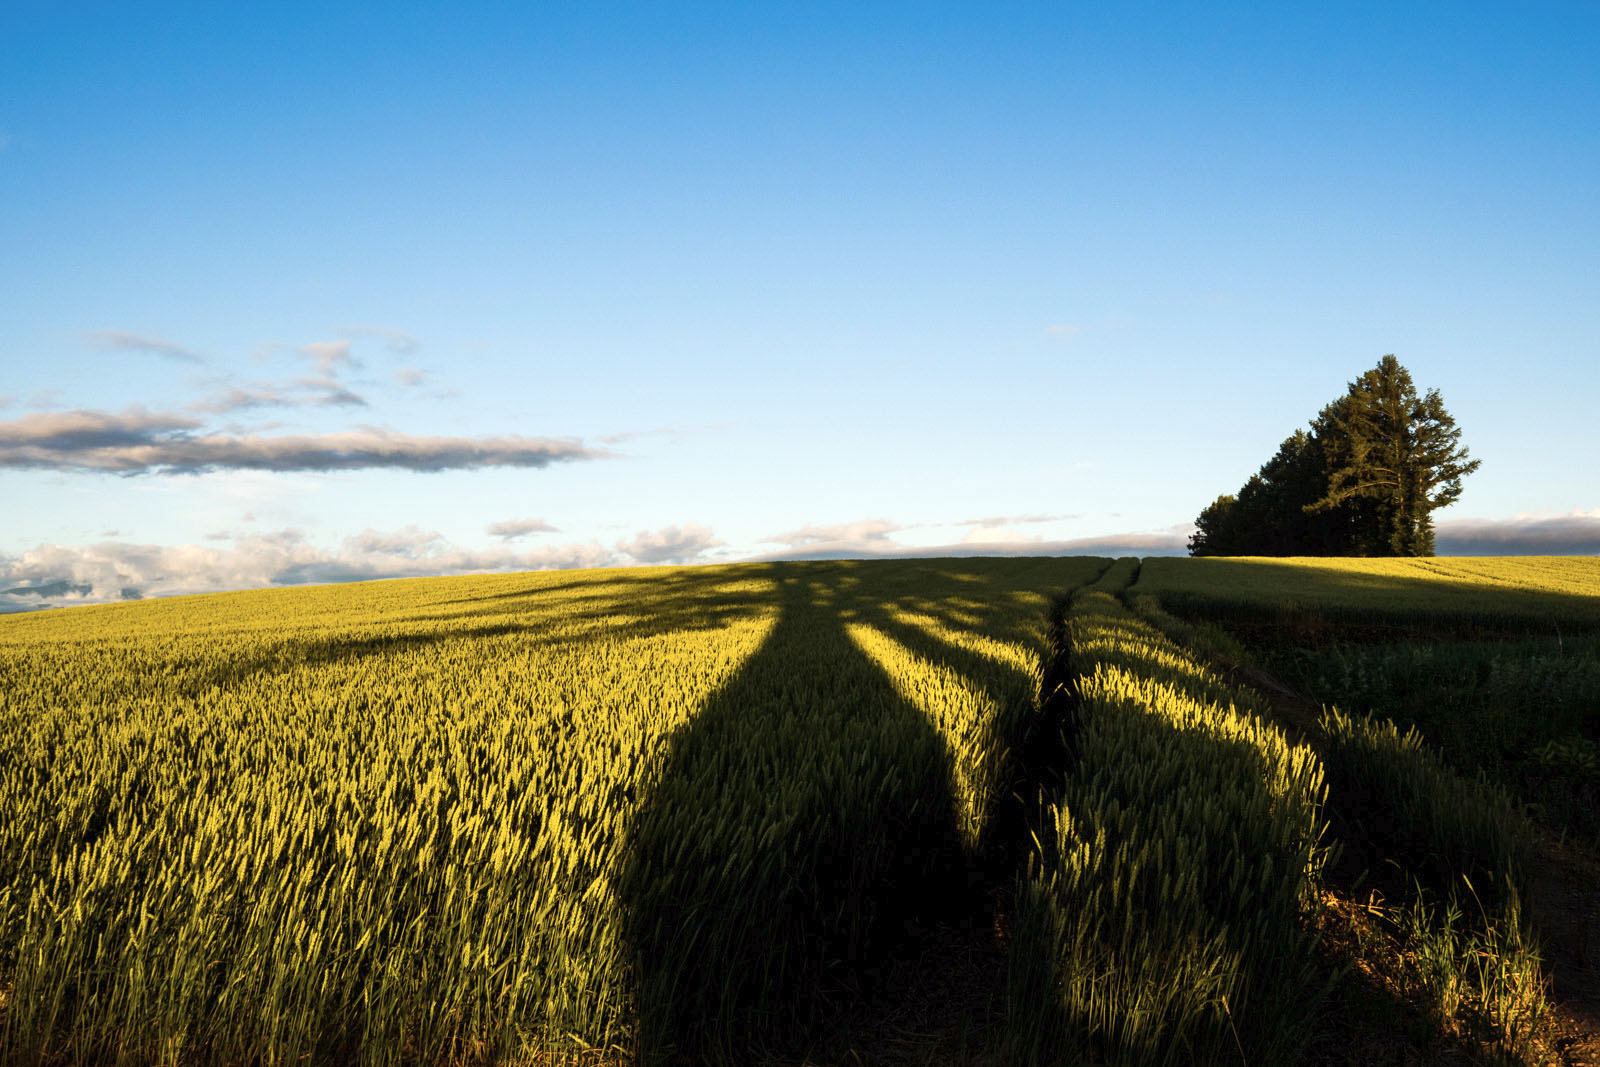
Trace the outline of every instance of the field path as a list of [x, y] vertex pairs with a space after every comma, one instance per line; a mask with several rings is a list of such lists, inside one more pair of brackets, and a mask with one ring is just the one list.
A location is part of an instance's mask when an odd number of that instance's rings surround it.
[[1540, 829], [1535, 844], [1536, 863], [1530, 907], [1544, 944], [1546, 965], [1552, 976], [1557, 1014], [1558, 1045], [1567, 1064], [1600, 1065], [1600, 860]]

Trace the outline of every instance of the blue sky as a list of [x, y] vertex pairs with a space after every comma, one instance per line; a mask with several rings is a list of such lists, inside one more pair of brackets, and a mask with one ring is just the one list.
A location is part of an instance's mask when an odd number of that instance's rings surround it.
[[6, 13], [0, 55], [0, 585], [51, 591], [0, 597], [26, 606], [306, 580], [524, 567], [910, 551], [1176, 551], [1199, 508], [1242, 482], [1286, 436], [1388, 351], [1443, 395], [1483, 468], [1439, 520], [1442, 548], [1600, 550], [1600, 11], [1590, 5], [1380, 5], [1263, 12], [1258, 5], [459, 5], [156, 5], [36, 5]]

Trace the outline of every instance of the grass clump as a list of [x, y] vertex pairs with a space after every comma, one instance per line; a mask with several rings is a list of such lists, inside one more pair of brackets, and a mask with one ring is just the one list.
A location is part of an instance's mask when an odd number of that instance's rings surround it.
[[1414, 1052], [1431, 1056], [1449, 1052], [1487, 1062], [1531, 1065], [1552, 1062], [1551, 1047], [1546, 1030], [1552, 1006], [1539, 958], [1514, 890], [1507, 886], [1496, 895], [1506, 903], [1487, 908], [1473, 884], [1463, 877], [1442, 894], [1413, 881], [1392, 904], [1372, 889], [1363, 903], [1333, 902], [1323, 918], [1329, 940], [1340, 943], [1351, 967], [1359, 971], [1370, 996], [1380, 992]]
[[[1396, 910], [1394, 919], [1402, 940], [1401, 970], [1404, 993], [1427, 1006], [1432, 1027], [1506, 1060], [1536, 1063], [1538, 1057], [1537, 1036], [1548, 1005], [1537, 952], [1529, 942], [1515, 890], [1508, 886], [1500, 895], [1503, 902], [1496, 911], [1486, 910], [1466, 878], [1443, 899], [1418, 887], [1410, 903]], [[1470, 913], [1463, 908], [1463, 897], [1478, 909], [1477, 922], [1468, 922]]]
[[1547, 1014], [1547, 981], [1523, 908], [1531, 862], [1528, 823], [1506, 791], [1485, 779], [1470, 780], [1449, 768], [1417, 731], [1374, 716], [1350, 716], [1329, 708], [1320, 721], [1319, 749], [1323, 752], [1330, 783], [1330, 806], [1337, 812], [1347, 866], [1360, 868], [1395, 904], [1370, 903], [1366, 911], [1380, 920], [1388, 935], [1364, 945], [1363, 963], [1382, 978], [1394, 996], [1421, 1016], [1424, 1041], [1450, 1040], [1502, 1063], [1540, 1063], [1546, 1058], [1541, 1029]]
[[1504, 790], [1486, 781], [1468, 779], [1446, 766], [1415, 728], [1402, 730], [1392, 721], [1375, 717], [1346, 715], [1332, 707], [1320, 719], [1321, 749], [1328, 774], [1331, 801], [1347, 824], [1346, 854], [1380, 877], [1390, 867], [1436, 892], [1446, 893], [1463, 877], [1479, 885], [1511, 888], [1510, 900], [1525, 894], [1524, 875], [1528, 868], [1528, 826]]
[[1182, 619], [1166, 611], [1156, 597], [1145, 594], [1129, 595], [1126, 601], [1139, 617], [1160, 631], [1173, 641], [1199, 656], [1209, 664], [1226, 668], [1250, 662], [1251, 658], [1243, 644], [1221, 627], [1207, 622]]

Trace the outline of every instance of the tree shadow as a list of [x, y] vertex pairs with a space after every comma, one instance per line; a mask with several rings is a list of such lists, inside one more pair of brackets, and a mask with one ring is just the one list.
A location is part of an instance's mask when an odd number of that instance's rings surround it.
[[[803, 1048], [843, 1005], [880, 981], [873, 970], [912, 921], [969, 909], [973, 860], [963, 847], [952, 788], [954, 758], [924, 709], [901, 697], [884, 671], [851, 640], [847, 625], [863, 621], [890, 634], [918, 657], [943, 665], [1000, 700], [1012, 697], [1026, 676], [962, 645], [959, 638], [993, 636], [996, 611], [1029, 602], [1019, 586], [1053, 584], [1058, 563], [928, 561], [894, 565], [895, 578], [880, 581], [884, 563], [757, 564], [621, 577], [612, 573], [493, 592], [480, 612], [421, 597], [419, 613], [399, 618], [364, 601], [350, 616], [286, 631], [218, 631], [231, 646], [215, 667], [209, 641], [200, 662], [184, 669], [184, 691], [245, 684], [298, 685], [300, 676], [339, 672], [334, 683], [360, 685], [364, 673], [429, 671], [426, 657], [440, 645], [491, 639], [537, 649], [581, 648], [597, 638], [620, 644], [695, 631], [712, 631], [775, 611], [778, 617], [765, 642], [691, 722], [667, 740], [661, 781], [630, 829], [636, 851], [619, 883], [630, 942], [640, 963], [640, 1006], [646, 1051], [747, 1061], [752, 1046]], [[947, 631], [942, 637], [903, 620], [901, 609], [937, 618]], [[469, 677], [452, 679], [465, 687], [489, 683]], [[537, 823], [522, 829], [525, 840], [538, 837]], [[410, 596], [386, 599], [411, 611]]]
[[438, 602], [438, 606], [477, 602], [485, 605], [483, 610], [431, 613], [425, 610], [381, 621], [381, 628], [369, 633], [349, 627], [319, 631], [289, 631], [232, 648], [225, 642], [206, 643], [182, 672], [181, 695], [194, 696], [216, 687], [229, 688], [249, 683], [258, 676], [282, 674], [301, 669], [347, 665], [370, 657], [425, 652], [443, 643], [520, 636], [528, 648], [551, 651], [581, 647], [601, 635], [622, 643], [674, 633], [720, 629], [767, 609], [773, 601], [774, 564], [692, 568], [638, 578], [597, 571], [589, 581], [570, 580], [488, 595], [478, 601], [457, 599]]
[[1514, 574], [1499, 577], [1476, 572], [1462, 562], [1445, 556], [1405, 561], [1419, 569], [1414, 574], [1372, 571], [1342, 565], [1393, 561], [1208, 557], [1148, 560], [1133, 593], [1154, 593], [1168, 610], [1180, 615], [1213, 618], [1258, 639], [1316, 644], [1340, 640], [1466, 640], [1512, 636], [1535, 636], [1600, 630], [1600, 595], [1519, 584]]
[[[657, 784], [636, 815], [619, 884], [623, 928], [637, 967], [638, 1049], [646, 1062], [736, 1062], [815, 1055], [889, 971], [885, 961], [928, 927], [950, 919], [961, 923], [993, 904], [982, 899], [985, 843], [977, 847], [963, 838], [954, 753], [929, 712], [898, 691], [890, 674], [851, 637], [851, 626], [871, 626], [919, 661], [950, 671], [998, 704], [1012, 701], [1019, 720], [1036, 707], [1040, 673], [984, 655], [976, 640], [1025, 641], [1042, 652], [1049, 588], [1068, 583], [1061, 561], [989, 560], [970, 568], [937, 560], [898, 563], [892, 579], [861, 561], [778, 565], [779, 616], [763, 647], [670, 739]], [[1003, 788], [994, 803], [1011, 803]]]
[[871, 983], [871, 968], [909, 919], [925, 919], [963, 905], [969, 882], [952, 789], [952, 756], [924, 713], [898, 695], [887, 677], [849, 640], [843, 614], [864, 598], [848, 590], [849, 569], [809, 564], [780, 578], [779, 618], [763, 646], [671, 740], [656, 789], [638, 810], [620, 883], [624, 930], [638, 964], [639, 1049], [646, 1060], [748, 1062], [751, 1056], [803, 1051], [812, 1034]]
[[[748, 1062], [753, 1050], [807, 1051], [851, 1003], [872, 997], [885, 958], [919, 926], [974, 913], [980, 853], [968, 852], [961, 834], [953, 755], [926, 711], [896, 692], [891, 678], [850, 637], [848, 625], [870, 624], [925, 661], [945, 667], [999, 701], [1030, 698], [1028, 674], [963, 645], [965, 638], [1025, 639], [1028, 625], [996, 626], [1004, 613], [1019, 620], [1071, 563], [1058, 560], [926, 561], [884, 564], [858, 561], [754, 564], [537, 581], [479, 597], [420, 602], [406, 616], [382, 616], [373, 632], [298, 630], [204, 665], [185, 687], [231, 686], [311, 668], [351, 668], [372, 657], [423, 656], [446, 642], [510, 639], [545, 652], [580, 648], [598, 638], [621, 644], [694, 631], [713, 631], [773, 610], [777, 620], [761, 647], [667, 743], [660, 775], [632, 824], [617, 885], [625, 937], [637, 963], [639, 1044], [645, 1058]], [[907, 621], [906, 613], [936, 620], [936, 631]]]

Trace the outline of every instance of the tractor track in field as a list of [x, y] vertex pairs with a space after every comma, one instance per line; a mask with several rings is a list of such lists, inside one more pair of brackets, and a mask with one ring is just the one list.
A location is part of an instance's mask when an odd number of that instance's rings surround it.
[[1010, 796], [995, 815], [999, 829], [990, 850], [967, 871], [971, 888], [965, 909], [921, 922], [909, 921], [884, 959], [866, 971], [863, 984], [842, 1001], [830, 1032], [819, 1034], [815, 1052], [805, 1057], [765, 1060], [762, 1067], [997, 1067], [1010, 1062], [1006, 1046], [1008, 952], [1018, 876], [1026, 867], [1034, 819], [1052, 782], [1068, 772], [1071, 756], [1062, 737], [1076, 699], [1064, 616], [1075, 589], [1057, 593], [1047, 611], [1047, 653], [1040, 665], [1039, 715], [1028, 735], [1021, 738]]

